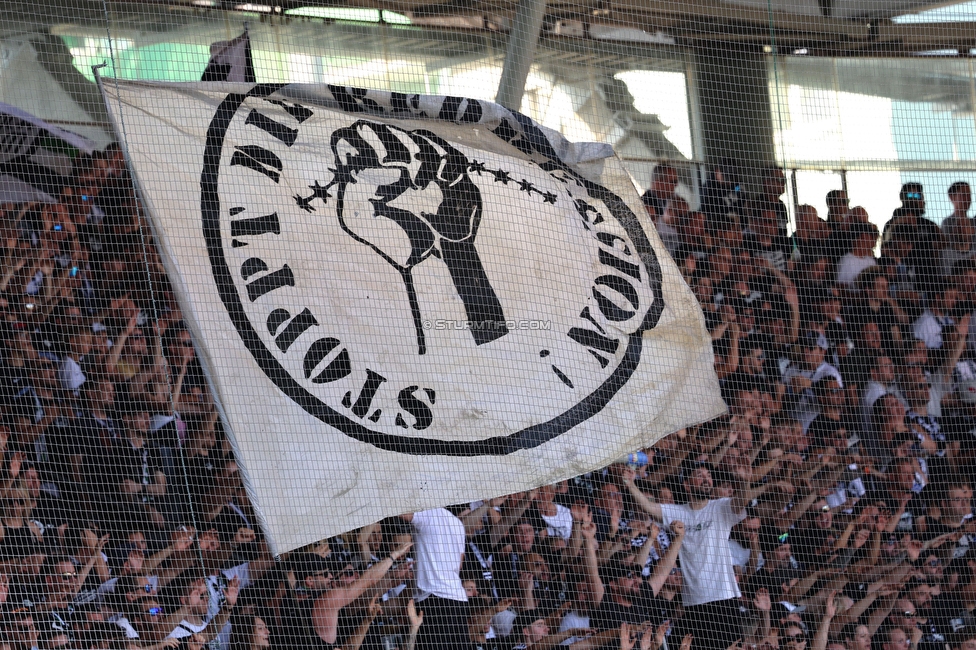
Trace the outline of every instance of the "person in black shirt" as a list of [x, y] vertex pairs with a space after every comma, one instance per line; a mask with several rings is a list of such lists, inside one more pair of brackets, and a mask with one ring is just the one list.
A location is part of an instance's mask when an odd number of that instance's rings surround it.
[[912, 243], [912, 248], [905, 263], [913, 269], [920, 289], [928, 293], [938, 288], [940, 284], [939, 251], [944, 245], [942, 229], [936, 224], [924, 217], [926, 204], [922, 184], [910, 182], [903, 185], [900, 194], [902, 206], [894, 211], [891, 219], [885, 226], [883, 239], [887, 241], [895, 226], [907, 229], [907, 235]]
[[938, 484], [930, 486], [937, 497], [939, 507], [927, 521], [926, 529], [922, 539], [926, 541], [949, 535], [958, 536], [956, 540], [949, 540], [944, 548], [951, 549], [952, 558], [963, 557], [972, 545], [967, 525], [973, 520], [972, 488], [969, 480], [962, 475], [949, 475]]
[[973, 613], [976, 608], [976, 572], [974, 572], [974, 562], [972, 558], [967, 557], [953, 561], [946, 570], [946, 580], [941, 589], [940, 595], [934, 598], [931, 603], [932, 619], [939, 631], [944, 635], [948, 637], [959, 631], [968, 617], [972, 621]]
[[906, 533], [916, 533], [921, 530], [927, 510], [927, 505], [922, 497], [913, 490], [916, 480], [914, 458], [897, 458], [890, 464], [882, 478], [873, 476], [873, 485], [864, 498], [869, 503], [884, 502], [892, 513], [892, 517], [898, 520], [893, 531], [900, 536]]
[[780, 232], [776, 204], [757, 203], [750, 206], [749, 215], [749, 225], [750, 231], [744, 237], [743, 244], [745, 248], [751, 251], [753, 256], [762, 258], [778, 271], [785, 272], [792, 253], [790, 244], [787, 238]]
[[652, 173], [651, 187], [643, 194], [642, 199], [646, 210], [654, 220], [663, 216], [667, 205], [673, 196], [678, 182], [678, 172], [672, 165], [664, 163], [656, 166]]
[[834, 377], [826, 375], [813, 385], [813, 390], [820, 408], [820, 413], [811, 423], [807, 431], [814, 449], [823, 449], [832, 448], [836, 451], [842, 453], [858, 444], [860, 427], [857, 421], [845, 416], [844, 408], [846, 396], [845, 390]]
[[818, 215], [816, 209], [812, 206], [804, 204], [799, 206], [797, 210], [797, 230], [791, 237], [791, 244], [800, 263], [811, 264], [816, 260], [827, 255], [827, 243], [830, 236], [830, 227]]
[[[89, 485], [101, 493], [101, 506], [105, 513], [104, 519], [109, 520], [116, 518], [122, 522], [124, 532], [135, 523], [149, 521], [154, 527], [163, 527], [166, 521], [158, 505], [165, 499], [167, 484], [158, 450], [151, 445], [147, 439], [150, 423], [148, 411], [131, 404], [129, 409], [122, 415], [123, 435], [104, 451], [100, 460], [89, 467], [93, 473], [89, 478]], [[127, 516], [118, 515], [125, 512]]]
[[730, 214], [739, 215], [744, 199], [743, 189], [738, 179], [738, 174], [734, 164], [730, 161], [724, 161], [713, 166], [709, 175], [708, 181], [702, 189], [701, 200], [701, 209], [706, 215], [711, 223], [717, 223], [722, 221]]
[[774, 165], [765, 167], [762, 171], [762, 175], [760, 191], [760, 197], [763, 202], [772, 206], [776, 214], [779, 234], [785, 238], [787, 234], [789, 219], [787, 209], [781, 199], [786, 189], [786, 178], [782, 169]]
[[[615, 559], [605, 565], [602, 571], [603, 580], [607, 587], [607, 594], [591, 619], [593, 626], [603, 629], [619, 628], [621, 623], [639, 624], [649, 620], [651, 611], [660, 611], [662, 607], [653, 603], [668, 579], [677, 559], [686, 532], [683, 521], [672, 521], [671, 529], [674, 536], [666, 553], [655, 565], [652, 573], [647, 582], [647, 592], [641, 597], [643, 586], [642, 567], [632, 564], [627, 564]], [[651, 621], [658, 625], [664, 621]]]

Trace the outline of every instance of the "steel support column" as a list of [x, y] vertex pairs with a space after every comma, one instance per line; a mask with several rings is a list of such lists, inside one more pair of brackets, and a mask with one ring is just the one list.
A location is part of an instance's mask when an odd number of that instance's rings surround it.
[[520, 109], [525, 84], [534, 56], [546, 11], [546, 0], [519, 0], [509, 37], [504, 65], [496, 99], [497, 103], [516, 111]]

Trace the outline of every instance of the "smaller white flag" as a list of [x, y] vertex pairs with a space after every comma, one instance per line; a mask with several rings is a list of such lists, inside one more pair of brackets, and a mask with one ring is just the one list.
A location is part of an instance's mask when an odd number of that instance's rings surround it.
[[207, 66], [202, 75], [201, 81], [222, 81], [256, 83], [255, 75], [251, 53], [249, 35], [245, 29], [245, 32], [233, 40], [216, 42], [210, 45], [210, 59]]
[[36, 201], [54, 203], [55, 198], [69, 181], [73, 168], [73, 159], [80, 151], [90, 155], [95, 149], [94, 143], [81, 136], [58, 128], [14, 106], [0, 103], [0, 202], [20, 203]]

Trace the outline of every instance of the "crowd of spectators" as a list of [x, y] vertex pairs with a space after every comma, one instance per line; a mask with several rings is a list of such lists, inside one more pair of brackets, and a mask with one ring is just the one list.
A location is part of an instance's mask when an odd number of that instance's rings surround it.
[[882, 239], [863, 208], [850, 208], [843, 190], [829, 193], [827, 219], [801, 205], [790, 237], [782, 170], [767, 169], [757, 194], [746, 196], [732, 164], [715, 166], [694, 212], [676, 192], [678, 171], [660, 164], [643, 202], [660, 235], [702, 307], [729, 415], [666, 437], [624, 463], [529, 492], [391, 518], [273, 559], [264, 542], [187, 331], [117, 147], [77, 160], [75, 176], [54, 204], [0, 205], [2, 421], [0, 425], [0, 650], [117, 648], [548, 650], [562, 645], [578, 650], [976, 650], [976, 558], [971, 485], [976, 437], [976, 259], [968, 184], [949, 188], [955, 211], [938, 225], [926, 217], [922, 185], [907, 183]]

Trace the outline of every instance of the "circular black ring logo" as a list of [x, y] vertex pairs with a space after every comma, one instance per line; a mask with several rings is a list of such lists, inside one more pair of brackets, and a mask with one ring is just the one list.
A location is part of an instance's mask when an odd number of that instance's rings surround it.
[[[333, 160], [329, 178], [307, 184], [308, 191], [288, 198], [288, 210], [298, 215], [327, 209], [362, 254], [398, 276], [409, 312], [402, 318], [416, 338], [416, 360], [425, 360], [433, 321], [423, 311], [414, 276], [416, 269], [442, 265], [467, 316], [465, 340], [480, 352], [512, 337], [517, 326], [482, 263], [492, 252], [480, 249], [479, 229], [492, 215], [481, 195], [486, 188], [505, 185], [546, 206], [561, 201], [577, 210], [580, 227], [593, 236], [594, 266], [603, 269], [592, 281], [592, 304], [579, 315], [589, 323], [553, 335], [570, 338], [603, 372], [600, 383], [570, 407], [547, 420], [511, 434], [476, 440], [448, 440], [422, 436], [436, 414], [436, 391], [417, 385], [398, 387], [396, 403], [401, 411], [384, 413], [369, 404], [386, 380], [381, 370], [361, 368], [361, 389], [347, 391], [330, 406], [315, 389], [352, 377], [356, 362], [338, 338], [329, 335], [302, 347], [295, 343], [318, 322], [309, 308], [298, 313], [273, 305], [274, 291], [295, 287], [295, 274], [287, 264], [276, 267], [259, 257], [240, 256], [248, 237], [281, 232], [286, 206], [273, 214], [251, 217], [221, 194], [220, 175], [230, 169], [276, 188], [287, 171], [279, 153], [301, 141], [301, 126], [314, 115], [314, 106], [301, 105], [275, 95], [284, 85], [257, 85], [249, 93], [228, 95], [218, 107], [208, 130], [201, 183], [202, 228], [218, 293], [238, 333], [260, 368], [285, 395], [314, 417], [354, 439], [388, 451], [417, 455], [476, 456], [504, 455], [548, 442], [599, 413], [632, 377], [641, 359], [643, 333], [656, 325], [664, 308], [659, 262], [635, 215], [617, 195], [579, 175], [561, 161], [545, 136], [529, 119], [515, 113], [492, 133], [523, 152], [552, 185], [554, 180], [573, 191], [513, 176], [472, 157], [436, 133], [436, 120], [429, 129], [406, 129], [389, 120], [398, 115], [379, 106], [348, 102], [348, 90], [331, 88], [341, 109], [360, 113], [332, 131], [328, 142]], [[254, 134], [253, 143], [224, 147], [232, 123]], [[303, 355], [303, 373], [288, 369], [282, 360], [293, 351]], [[552, 363], [552, 371], [563, 386], [574, 388], [573, 379]], [[630, 323], [616, 338], [605, 324]], [[408, 436], [388, 432], [391, 428], [413, 429]], [[626, 233], [626, 237], [607, 230], [609, 225]], [[454, 108], [462, 100], [444, 98]]]

